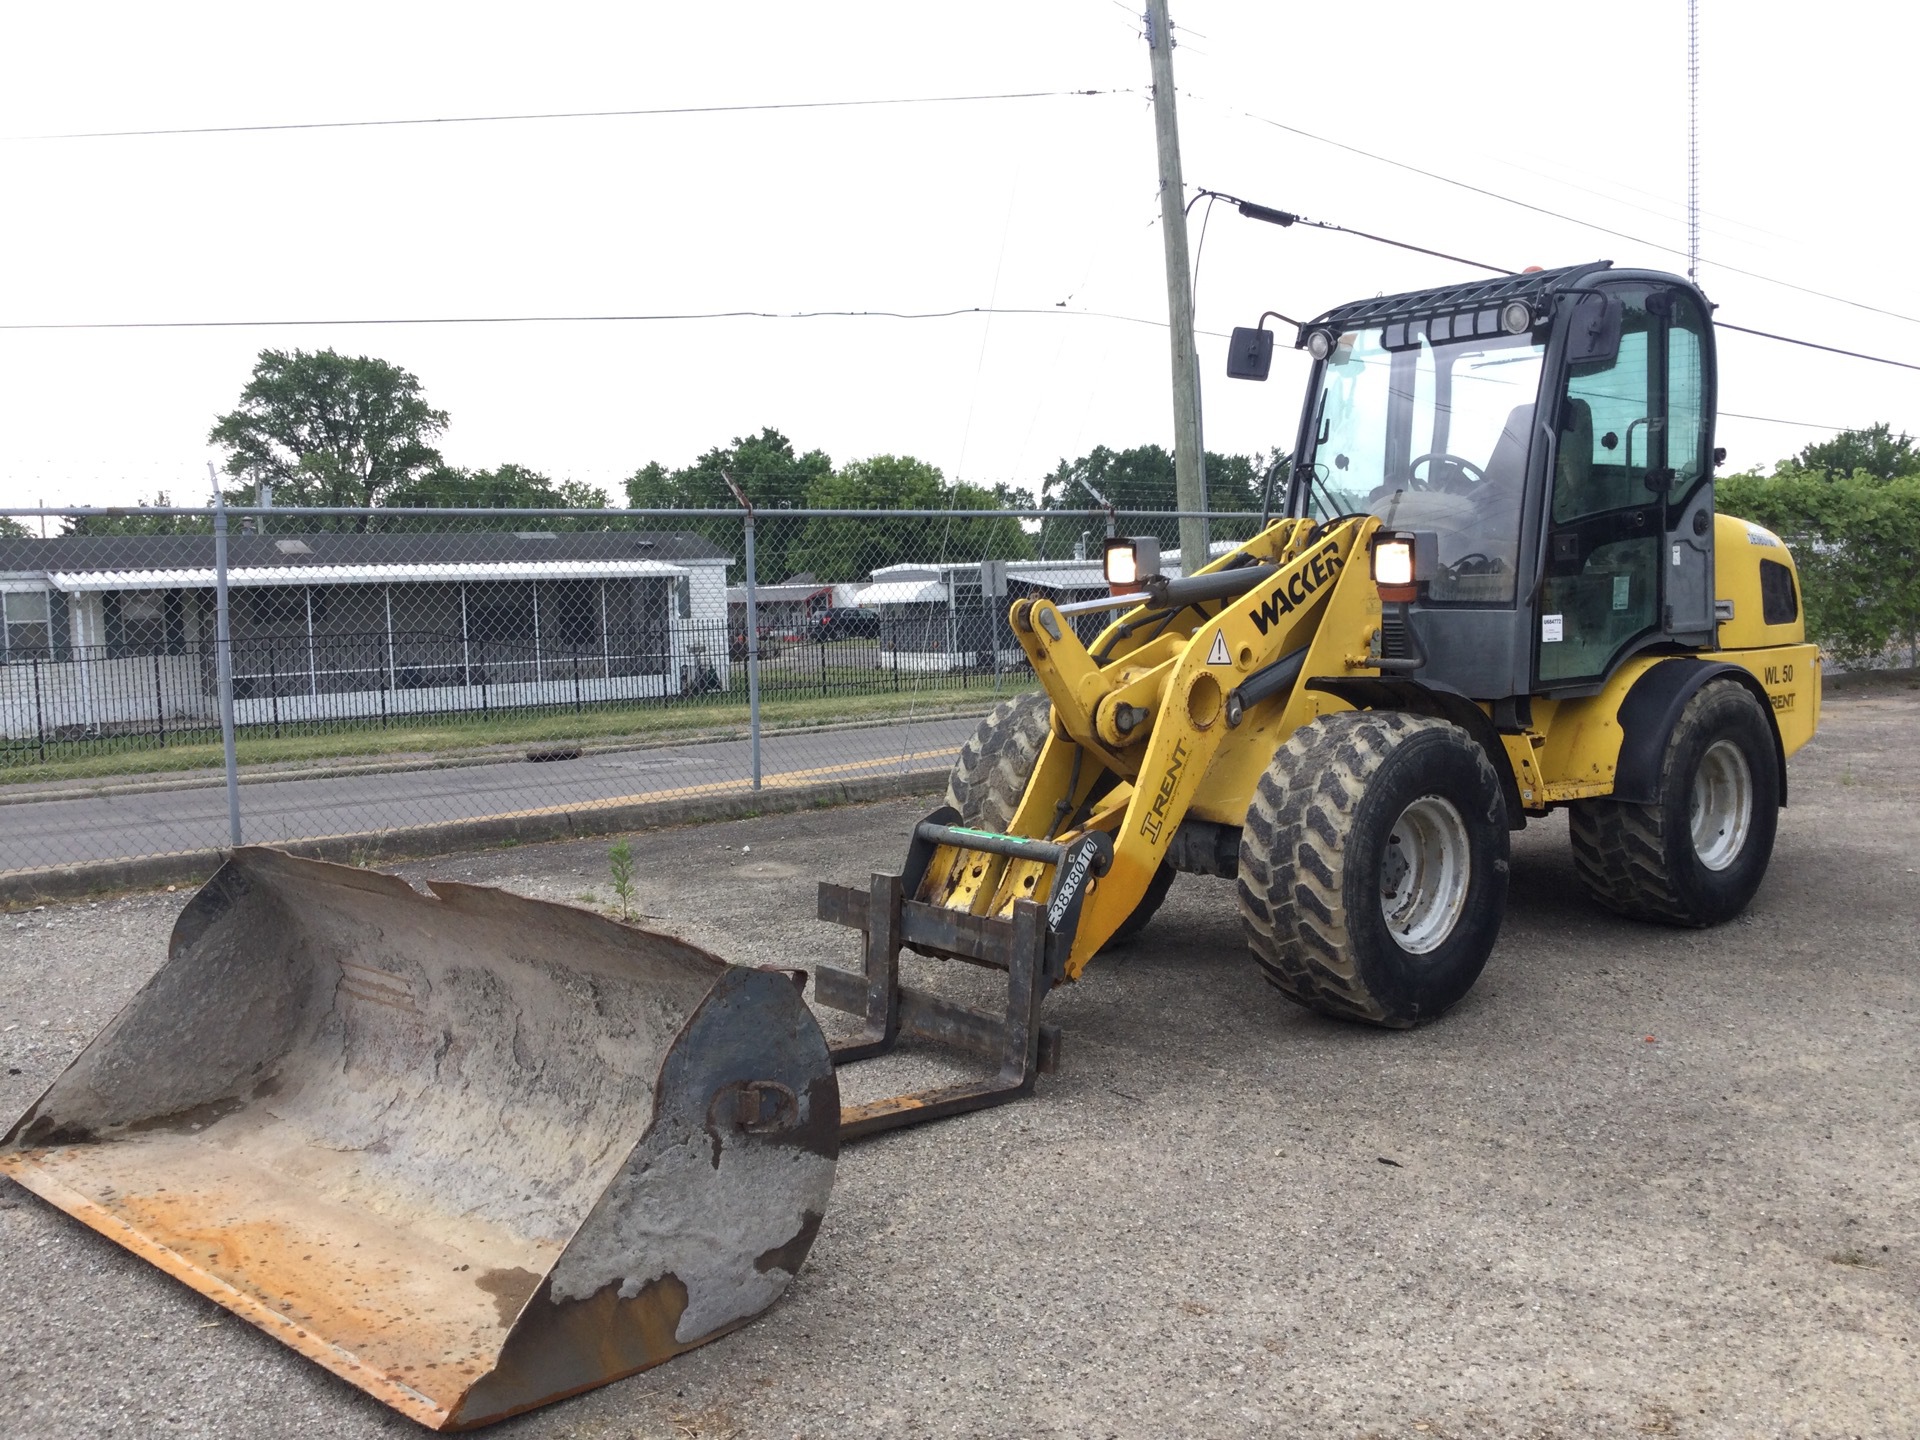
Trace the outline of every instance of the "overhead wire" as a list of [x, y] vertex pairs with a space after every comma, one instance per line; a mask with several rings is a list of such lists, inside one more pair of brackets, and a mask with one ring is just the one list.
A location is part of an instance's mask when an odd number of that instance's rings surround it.
[[1168, 321], [1109, 312], [1055, 306], [974, 306], [911, 312], [884, 310], [814, 310], [792, 311], [740, 310], [692, 312], [454, 316], [75, 322], [0, 322], [0, 331], [44, 331], [299, 328], [338, 326], [487, 325], [496, 324], [673, 322], [724, 319], [771, 319], [872, 318], [907, 320], [930, 320], [976, 315], [1037, 315], [1097, 318], [1166, 329]]
[[33, 142], [427, 126], [673, 116], [951, 104], [1102, 96], [1139, 93], [1135, 88], [1084, 89], [807, 101], [767, 102], [576, 111], [514, 112], [468, 115], [171, 127], [75, 132], [58, 132], [0, 137], [12, 142]]
[[[1218, 104], [1253, 121], [1453, 187], [1541, 215], [1683, 258], [1687, 251], [1459, 179], [1222, 102], [1195, 94], [1190, 97], [1204, 104]], [[1710, 264], [1721, 270], [1839, 304], [1914, 324], [1920, 324], [1918, 317], [1723, 262], [1709, 260]]]
[[[1283, 226], [1302, 225], [1351, 235], [1385, 245], [1416, 252], [1504, 275], [1520, 274], [1509, 267], [1501, 267], [1329, 222], [1312, 220], [1299, 214], [1220, 192], [1200, 189], [1198, 194], [1232, 202], [1245, 214]], [[1920, 371], [1919, 364], [1715, 320], [1716, 330], [1727, 330], [1815, 350], [1900, 368]]]
[[1716, 412], [1723, 418], [1732, 418], [1781, 425], [1796, 428], [1819, 430], [1837, 433], [1867, 428], [1859, 426], [1841, 426], [1793, 420], [1782, 417], [1764, 416], [1728, 411], [1721, 409]]

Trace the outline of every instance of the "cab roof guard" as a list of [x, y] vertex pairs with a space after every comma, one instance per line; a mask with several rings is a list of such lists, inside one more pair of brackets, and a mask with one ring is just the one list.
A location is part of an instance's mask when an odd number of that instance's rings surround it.
[[1490, 280], [1358, 300], [1330, 310], [1300, 326], [1294, 347], [1304, 348], [1311, 331], [1324, 328], [1337, 334], [1413, 321], [1460, 315], [1478, 315], [1473, 330], [1458, 329], [1458, 339], [1473, 333], [1491, 336], [1500, 334], [1499, 313], [1502, 306], [1516, 300], [1532, 302], [1537, 311], [1554, 296], [1577, 287], [1579, 280], [1612, 267], [1612, 261], [1602, 260], [1551, 270], [1533, 271]]

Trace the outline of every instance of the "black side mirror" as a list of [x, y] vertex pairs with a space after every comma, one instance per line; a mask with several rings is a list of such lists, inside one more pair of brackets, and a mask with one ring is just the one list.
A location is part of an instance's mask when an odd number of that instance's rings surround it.
[[1274, 332], [1263, 328], [1235, 327], [1232, 333], [1228, 352], [1227, 373], [1230, 378], [1265, 381], [1269, 376], [1274, 343]]
[[1575, 305], [1569, 323], [1567, 343], [1567, 362], [1571, 365], [1609, 363], [1617, 357], [1623, 328], [1623, 306], [1616, 296], [1591, 292], [1581, 296]]

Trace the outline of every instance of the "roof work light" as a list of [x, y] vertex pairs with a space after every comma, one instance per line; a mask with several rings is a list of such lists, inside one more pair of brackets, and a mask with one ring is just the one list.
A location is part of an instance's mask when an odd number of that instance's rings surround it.
[[1150, 536], [1110, 537], [1106, 540], [1104, 558], [1104, 574], [1110, 589], [1116, 593], [1136, 593], [1145, 579], [1158, 574], [1160, 567], [1160, 550], [1158, 537]]

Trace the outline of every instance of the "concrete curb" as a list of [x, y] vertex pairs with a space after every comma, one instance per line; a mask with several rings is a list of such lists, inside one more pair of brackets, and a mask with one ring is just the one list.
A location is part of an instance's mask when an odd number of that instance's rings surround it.
[[[936, 793], [946, 784], [949, 772], [945, 766], [900, 773], [610, 806], [585, 807], [524, 816], [491, 817], [278, 843], [275, 847], [296, 855], [345, 863], [388, 863], [467, 850], [561, 841]], [[0, 876], [0, 908], [93, 897], [106, 893], [203, 883], [221, 864], [224, 851], [202, 850], [122, 860], [107, 860]]]
[[[638, 740], [592, 741], [532, 741], [484, 751], [457, 751], [405, 760], [330, 765], [324, 762], [280, 768], [243, 769], [237, 778], [240, 785], [370, 776], [510, 763], [529, 763], [528, 752], [574, 749], [584, 756], [628, 753], [749, 740], [749, 731], [745, 724]], [[0, 785], [0, 807], [19, 804], [54, 804], [76, 799], [92, 799], [222, 787], [226, 781], [220, 772], [196, 772], [170, 779], [161, 772], [149, 779], [135, 778], [122, 783], [73, 781], [67, 789], [45, 789], [11, 793]], [[822, 734], [987, 715], [994, 706], [983, 708], [973, 705], [870, 719], [762, 728], [762, 738], [803, 734]]]

